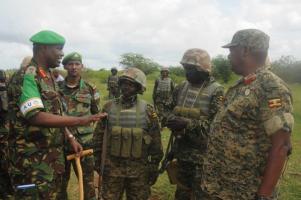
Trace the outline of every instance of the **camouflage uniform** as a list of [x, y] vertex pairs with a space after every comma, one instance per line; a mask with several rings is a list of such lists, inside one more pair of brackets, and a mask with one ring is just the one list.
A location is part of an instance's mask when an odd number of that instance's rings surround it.
[[153, 91], [153, 101], [157, 111], [159, 115], [160, 121], [167, 116], [167, 115], [170, 111], [170, 106], [172, 99], [172, 95], [174, 88], [174, 83], [171, 78], [168, 77], [164, 78], [161, 77], [155, 81], [155, 83]]
[[149, 182], [152, 176], [158, 176], [158, 166], [163, 156], [160, 131], [159, 127], [158, 118], [152, 106], [141, 100], [135, 95], [130, 100], [124, 101], [122, 97], [118, 99], [110, 101], [105, 104], [103, 111], [108, 113], [108, 117], [107, 124], [99, 123], [95, 132], [95, 139], [96, 143], [94, 152], [97, 171], [101, 174], [100, 164], [101, 162], [102, 145], [105, 145], [103, 138], [107, 133], [106, 155], [103, 174], [102, 193], [103, 200], [121, 200], [123, 192], [126, 191], [127, 200], [147, 200], [150, 195], [150, 187]]
[[[109, 92], [109, 99], [118, 98], [120, 94], [119, 85], [118, 87], [118, 82], [119, 78], [117, 74], [115, 75], [113, 75], [113, 74], [109, 76], [107, 82], [107, 89]], [[113, 67], [111, 71], [116, 70], [117, 72], [117, 69]]]
[[[214, 77], [210, 77], [209, 80], [205, 80], [200, 86], [193, 86], [187, 81], [184, 82], [176, 87], [174, 91], [172, 105], [173, 111], [169, 118], [176, 116], [182, 117], [189, 121], [181, 137], [176, 138], [173, 149], [178, 166], [177, 180], [183, 185], [188, 188], [182, 188], [178, 185], [175, 196], [175, 199], [180, 200], [190, 199], [191, 191], [187, 189], [191, 189], [195, 196], [200, 189], [199, 184], [202, 172], [201, 168], [203, 163], [204, 153], [206, 149], [209, 127], [212, 120], [220, 105], [223, 95], [223, 87], [212, 78]], [[206, 51], [198, 49], [189, 49], [184, 55], [181, 64], [192, 64], [197, 67], [200, 71], [203, 70], [210, 72], [211, 66], [206, 67], [206, 63], [210, 66], [210, 57], [208, 61], [204, 61], [209, 56]]]
[[[61, 91], [64, 97], [67, 109], [66, 115], [70, 116], [78, 116], [78, 117], [87, 115], [96, 114], [100, 111], [99, 106], [100, 95], [95, 86], [87, 82], [82, 79], [80, 79], [78, 86], [73, 88], [68, 87], [66, 79], [62, 84]], [[81, 164], [83, 171], [84, 195], [84, 200], [91, 200], [96, 199], [95, 194], [95, 190], [93, 181], [94, 179], [94, 159], [92, 155], [90, 156], [86, 156], [81, 158]], [[93, 148], [93, 132], [94, 128], [92, 125], [88, 126], [81, 126], [74, 128], [70, 128], [77, 140], [82, 146], [84, 150]], [[76, 173], [77, 173], [75, 164], [75, 160], [69, 161], [66, 160], [65, 167], [65, 172], [63, 175], [63, 179], [62, 188], [59, 195], [58, 195], [57, 199], [68, 199], [67, 190], [68, 182], [70, 178], [71, 168], [71, 162]], [[68, 155], [73, 153], [73, 150], [68, 143], [65, 149], [65, 154]]]
[[[64, 170], [63, 143], [63, 136], [62, 131], [58, 128], [49, 128], [30, 125], [27, 120], [29, 119], [40, 111], [47, 112], [58, 115], [62, 115], [62, 105], [58, 91], [58, 87], [51, 74], [47, 76], [46, 69], [39, 67], [33, 59], [30, 64], [16, 72], [11, 81], [8, 88], [10, 123], [9, 142], [10, 172], [12, 183], [15, 186], [34, 183], [37, 187], [38, 194], [41, 199], [55, 199], [57, 187], [60, 183], [60, 175]], [[33, 198], [25, 195], [21, 197], [16, 195], [16, 199], [29, 199]]]
[[7, 155], [8, 135], [8, 129], [9, 127], [7, 119], [8, 104], [6, 78], [5, 71], [1, 70], [0, 71], [0, 199], [7, 199], [12, 192], [8, 171], [8, 159]]
[[[203, 176], [202, 187], [206, 193], [207, 199], [236, 199], [247, 200], [254, 199], [262, 180], [264, 173], [271, 144], [270, 136], [282, 129], [288, 132], [291, 132], [294, 120], [292, 114], [292, 99], [291, 92], [283, 81], [269, 70], [264, 67], [259, 67], [257, 71], [241, 79], [233, 86], [228, 91], [225, 96], [224, 102], [213, 121], [209, 137], [208, 147], [204, 163], [204, 172]], [[257, 39], [249, 43], [253, 45], [258, 44], [260, 49], [265, 42]]]

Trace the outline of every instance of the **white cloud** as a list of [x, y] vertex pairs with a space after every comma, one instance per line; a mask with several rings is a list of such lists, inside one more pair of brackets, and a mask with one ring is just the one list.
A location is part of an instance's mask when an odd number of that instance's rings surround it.
[[87, 66], [95, 68], [117, 66], [120, 55], [127, 52], [137, 52], [153, 59], [163, 65], [177, 65], [184, 51], [189, 48], [197, 47], [205, 49], [213, 56], [220, 54], [228, 54], [227, 50], [220, 48], [224, 44], [229, 42], [236, 31], [243, 28], [259, 28], [271, 35], [271, 49], [270, 54], [272, 59], [284, 55], [293, 55], [300, 59], [301, 51], [299, 35], [301, 30], [301, 16], [299, 12], [301, 8], [301, 2], [294, 0], [287, 1], [281, 0], [231, 0], [227, 1], [219, 0], [155, 0], [151, 1], [143, 0], [104, 0], [100, 1], [94, 0], [85, 1], [75, 0], [28, 0], [24, 1], [10, 0], [2, 0], [0, 10], [0, 22], [2, 26], [0, 30], [0, 53], [1, 59], [0, 68], [17, 67], [24, 56], [30, 54], [31, 45], [28, 40], [31, 35], [42, 29], [49, 29], [57, 31], [66, 37], [65, 53], [73, 51], [78, 51], [83, 54], [84, 60]]

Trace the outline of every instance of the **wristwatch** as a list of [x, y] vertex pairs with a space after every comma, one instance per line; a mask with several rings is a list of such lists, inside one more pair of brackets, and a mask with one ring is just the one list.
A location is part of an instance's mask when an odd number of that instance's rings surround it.
[[72, 134], [67, 134], [68, 139], [75, 139], [75, 136]]

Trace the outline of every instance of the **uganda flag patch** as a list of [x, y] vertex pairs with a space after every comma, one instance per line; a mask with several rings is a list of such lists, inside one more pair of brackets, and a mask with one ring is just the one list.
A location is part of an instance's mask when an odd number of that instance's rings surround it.
[[268, 104], [269, 108], [274, 108], [281, 107], [282, 106], [282, 102], [281, 99], [277, 98], [276, 99], [272, 99], [268, 101]]

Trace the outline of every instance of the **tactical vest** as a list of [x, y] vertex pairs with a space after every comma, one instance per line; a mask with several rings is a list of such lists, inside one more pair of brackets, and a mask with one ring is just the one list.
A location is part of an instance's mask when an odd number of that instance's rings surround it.
[[143, 146], [143, 141], [146, 145], [150, 144], [151, 137], [143, 132], [147, 127], [147, 115], [146, 110], [147, 106], [146, 102], [141, 100], [137, 100], [136, 106], [128, 109], [122, 109], [120, 104], [113, 103], [112, 107], [108, 114], [109, 131], [110, 131], [109, 135], [110, 147], [110, 155], [115, 157], [130, 158], [141, 158]]
[[165, 79], [160, 78], [159, 80], [158, 78], [158, 84], [157, 91], [159, 92], [163, 92], [167, 93], [171, 91], [171, 79], [169, 78], [163, 78]]
[[188, 81], [186, 81], [181, 91], [179, 92], [178, 97], [177, 105], [174, 109], [173, 111], [175, 115], [191, 119], [194, 119], [199, 120], [208, 118], [209, 112], [209, 107], [212, 96], [212, 95], [215, 90], [219, 85], [215, 82], [207, 82], [208, 85], [204, 85], [206, 84], [206, 82], [200, 87], [199, 88], [193, 87], [190, 85]]
[[118, 81], [119, 77], [116, 75], [111, 75], [109, 78], [109, 79], [108, 83], [109, 87], [117, 87], [118, 85]]

